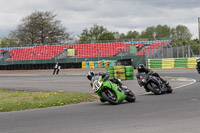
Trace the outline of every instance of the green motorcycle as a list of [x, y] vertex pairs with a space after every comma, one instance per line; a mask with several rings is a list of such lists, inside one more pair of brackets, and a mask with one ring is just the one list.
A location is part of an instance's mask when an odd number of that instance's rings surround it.
[[115, 105], [120, 103], [125, 100], [129, 102], [135, 102], [136, 99], [134, 93], [126, 87], [124, 85], [123, 89], [124, 87], [123, 91], [117, 84], [110, 81], [111, 80], [102, 81], [102, 76], [95, 76], [92, 80], [92, 84], [93, 92], [100, 97], [100, 101], [102, 102], [106, 102], [106, 101], [110, 103], [111, 104]]

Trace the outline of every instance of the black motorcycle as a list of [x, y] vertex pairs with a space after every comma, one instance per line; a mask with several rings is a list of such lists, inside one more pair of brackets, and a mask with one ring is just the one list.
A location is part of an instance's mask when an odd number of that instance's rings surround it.
[[150, 91], [157, 95], [163, 94], [166, 93], [172, 93], [173, 91], [171, 86], [167, 83], [163, 83], [160, 79], [159, 77], [154, 76], [144, 73], [138, 73], [136, 76], [136, 77], [138, 81], [138, 83], [141, 87], [144, 86], [145, 90], [147, 91], [145, 92], [150, 92]]
[[200, 75], [200, 58], [197, 58], [196, 63], [197, 61], [196, 68], [197, 71]]

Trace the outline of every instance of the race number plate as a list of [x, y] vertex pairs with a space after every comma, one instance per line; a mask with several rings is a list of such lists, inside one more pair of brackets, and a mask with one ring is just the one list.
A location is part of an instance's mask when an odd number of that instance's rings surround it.
[[94, 91], [100, 90], [98, 89], [101, 87], [102, 83], [101, 79], [100, 81], [97, 81], [97, 80], [93, 83], [93, 87]]

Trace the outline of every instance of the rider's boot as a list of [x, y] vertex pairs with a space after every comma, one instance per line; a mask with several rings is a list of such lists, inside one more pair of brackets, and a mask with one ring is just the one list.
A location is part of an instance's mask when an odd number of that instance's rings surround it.
[[169, 85], [169, 81], [168, 83], [167, 80], [165, 80], [161, 78], [160, 78], [162, 82], [166, 84], [167, 85]]
[[130, 91], [127, 86], [123, 85], [122, 84], [120, 88], [122, 88], [125, 93], [128, 93]]
[[118, 83], [119, 88], [117, 89], [120, 91], [124, 91], [124, 93], [127, 89], [128, 88], [120, 83]]

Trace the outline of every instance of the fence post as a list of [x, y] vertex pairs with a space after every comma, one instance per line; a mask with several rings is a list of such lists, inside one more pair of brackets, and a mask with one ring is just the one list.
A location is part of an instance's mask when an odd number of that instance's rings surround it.
[[145, 49], [145, 54], [146, 64], [147, 69], [148, 67], [148, 52], [146, 48]]
[[182, 43], [182, 58], [184, 58], [185, 57], [184, 52], [184, 45]]
[[186, 41], [186, 42], [188, 45], [188, 57], [191, 57], [191, 52], [190, 54], [191, 49], [191, 45]]
[[190, 51], [191, 49], [189, 48], [191, 48], [189, 44], [188, 46], [188, 57], [191, 57]]
[[170, 49], [169, 47], [170, 51], [171, 54], [170, 55], [170, 58], [173, 58], [173, 49], [171, 44], [169, 44]]
[[98, 62], [99, 60], [99, 49], [97, 47], [98, 57]]
[[174, 43], [177, 49], [177, 58], [179, 58], [179, 48], [177, 44], [175, 43]]
[[57, 62], [56, 55], [56, 51], [54, 51], [55, 55], [54, 57], [55, 61], [56, 62]]
[[121, 60], [122, 58], [122, 48], [120, 46], [121, 56]]
[[167, 53], [166, 57], [168, 58], [168, 48], [166, 44], [164, 47], [166, 50], [166, 55]]
[[155, 58], [157, 58], [159, 57], [159, 52], [160, 54], [159, 47], [160, 46], [156, 46], [157, 56], [157, 57], [155, 55]]
[[34, 59], [34, 65], [35, 63], [35, 53], [33, 51]]
[[12, 64], [14, 64], [14, 54], [12, 52]]
[[154, 54], [154, 58], [155, 60], [156, 51], [155, 47], [154, 49], [153, 47]]

